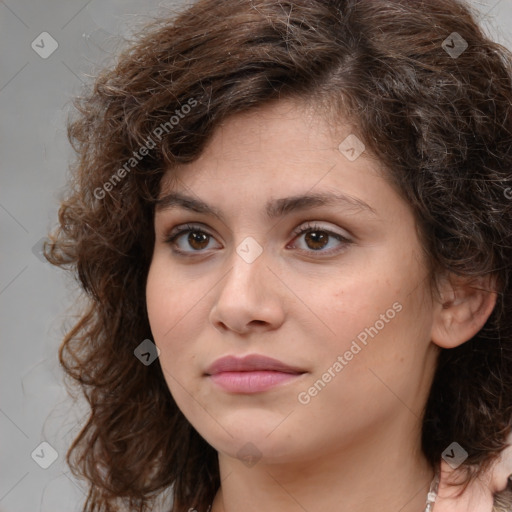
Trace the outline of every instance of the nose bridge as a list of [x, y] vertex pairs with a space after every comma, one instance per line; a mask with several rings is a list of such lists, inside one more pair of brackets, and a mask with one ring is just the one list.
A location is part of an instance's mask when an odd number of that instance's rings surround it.
[[214, 325], [222, 325], [226, 328], [239, 332], [245, 332], [252, 325], [278, 326], [283, 318], [282, 304], [276, 296], [277, 290], [273, 290], [273, 282], [271, 278], [271, 273], [267, 267], [268, 259], [261, 245], [254, 240], [245, 239], [235, 249], [230, 260], [230, 269], [219, 284], [220, 287], [212, 310], [210, 318]]
[[232, 288], [236, 292], [257, 292], [257, 285], [263, 282], [262, 275], [269, 270], [266, 267], [266, 255], [263, 254], [263, 247], [251, 237], [247, 237], [236, 247], [231, 260], [231, 268], [226, 277], [226, 281], [224, 287], [229, 289]]

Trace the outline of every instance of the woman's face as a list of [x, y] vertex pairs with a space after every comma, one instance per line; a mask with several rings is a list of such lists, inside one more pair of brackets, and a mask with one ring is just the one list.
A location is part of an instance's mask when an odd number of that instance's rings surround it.
[[[377, 163], [362, 150], [347, 124], [334, 136], [318, 115], [292, 101], [280, 101], [256, 111], [230, 117], [217, 131], [200, 158], [173, 171], [176, 181], [165, 176], [155, 217], [156, 244], [147, 282], [147, 305], [153, 338], [160, 351], [160, 365], [173, 398], [192, 425], [222, 455], [278, 462], [305, 460], [364, 445], [373, 446], [376, 451], [391, 450], [399, 443], [409, 446], [419, 445], [421, 412], [429, 392], [437, 349], [431, 342], [433, 311], [425, 266], [411, 209], [377, 171]], [[281, 366], [256, 358], [236, 361], [253, 355], [268, 357], [281, 362]], [[227, 356], [237, 359], [215, 365], [216, 361]]]

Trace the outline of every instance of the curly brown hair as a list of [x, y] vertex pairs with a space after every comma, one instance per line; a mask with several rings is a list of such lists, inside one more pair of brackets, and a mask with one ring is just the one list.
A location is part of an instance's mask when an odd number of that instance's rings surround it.
[[[120, 55], [115, 65], [100, 72], [93, 85], [74, 101], [76, 115], [68, 122], [68, 136], [77, 155], [67, 196], [59, 211], [59, 226], [51, 235], [45, 254], [52, 264], [71, 269], [85, 292], [87, 304], [78, 322], [67, 334], [58, 352], [63, 368], [83, 392], [91, 408], [87, 422], [68, 451], [67, 460], [75, 475], [85, 477], [91, 484], [84, 511], [115, 511], [123, 503], [131, 510], [146, 511], [162, 492], [172, 488], [173, 511], [206, 510], [220, 485], [217, 454], [185, 419], [168, 391], [159, 362], [145, 366], [134, 356], [134, 350], [144, 339], [152, 339], [145, 302], [145, 286], [154, 243], [153, 218], [161, 177], [176, 165], [197, 159], [217, 126], [229, 116], [258, 107], [270, 101], [291, 97], [319, 106], [334, 126], [342, 118], [351, 122], [369, 152], [386, 166], [388, 177], [413, 208], [434, 276], [445, 270], [460, 276], [495, 276], [498, 295], [497, 305], [481, 332], [455, 349], [442, 349], [423, 420], [422, 449], [433, 469], [440, 463], [443, 450], [455, 440], [467, 450], [468, 481], [487, 469], [506, 446], [506, 438], [512, 427], [512, 181], [512, 53], [483, 34], [470, 7], [460, 0], [430, 0], [424, 3], [405, 0], [201, 0], [177, 13], [159, 18], [148, 25]], [[509, 493], [500, 495], [509, 508], [512, 504]]]

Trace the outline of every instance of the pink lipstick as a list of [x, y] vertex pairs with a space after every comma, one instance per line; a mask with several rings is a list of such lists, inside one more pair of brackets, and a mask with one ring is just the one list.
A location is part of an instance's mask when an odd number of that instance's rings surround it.
[[306, 372], [302, 369], [288, 365], [278, 360], [260, 355], [251, 355], [241, 358], [230, 356], [223, 357], [217, 360], [206, 370], [205, 374], [217, 385], [229, 392], [236, 393], [244, 393], [249, 394], [262, 392], [298, 378]]

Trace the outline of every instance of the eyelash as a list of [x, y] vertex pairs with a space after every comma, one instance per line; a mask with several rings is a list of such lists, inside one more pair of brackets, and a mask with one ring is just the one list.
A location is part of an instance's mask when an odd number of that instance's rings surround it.
[[[214, 238], [212, 234], [197, 225], [186, 224], [171, 231], [164, 239], [164, 243], [173, 246], [173, 252], [186, 257], [194, 257], [194, 253], [200, 255], [207, 251], [199, 250], [185, 251], [176, 248], [176, 240], [184, 234], [192, 232], [205, 234], [209, 237]], [[329, 237], [333, 237], [342, 244], [342, 248], [351, 244], [353, 241], [340, 234], [313, 223], [298, 228], [293, 231], [294, 240], [304, 234], [310, 232], [319, 232], [326, 233]], [[309, 253], [307, 254], [315, 253], [325, 255], [331, 255], [339, 252], [343, 249], [337, 248], [324, 251], [322, 249], [314, 250], [299, 249], [299, 251]]]

